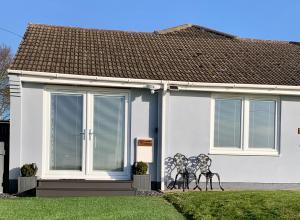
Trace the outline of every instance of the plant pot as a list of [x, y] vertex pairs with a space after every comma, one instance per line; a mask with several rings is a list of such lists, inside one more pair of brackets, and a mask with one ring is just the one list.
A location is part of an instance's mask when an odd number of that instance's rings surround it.
[[18, 177], [18, 193], [22, 193], [36, 188], [37, 186], [37, 177], [35, 176], [31, 177]]
[[138, 191], [151, 191], [151, 175], [149, 174], [145, 174], [147, 175], [133, 175], [133, 187]]

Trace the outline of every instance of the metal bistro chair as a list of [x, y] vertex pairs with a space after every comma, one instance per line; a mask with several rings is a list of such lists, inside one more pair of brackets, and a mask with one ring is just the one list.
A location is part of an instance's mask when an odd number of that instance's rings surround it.
[[187, 171], [188, 160], [183, 154], [177, 153], [174, 157], [174, 161], [175, 167], [177, 171], [175, 178], [175, 180], [170, 190], [174, 189], [177, 182], [178, 176], [181, 175], [183, 182], [183, 191], [185, 191], [185, 186], [189, 189], [188, 183], [189, 175]]
[[[199, 187], [200, 181], [202, 175], [205, 176], [206, 180], [206, 190], [207, 192], [207, 188], [208, 182], [210, 182], [210, 186], [211, 190], [213, 189], [212, 184], [212, 180], [213, 176], [217, 176], [220, 189], [223, 191], [224, 191], [223, 187], [221, 186], [220, 179], [220, 175], [217, 173], [212, 173], [210, 169], [212, 161], [208, 156], [204, 154], [201, 154], [197, 156], [199, 163], [199, 167], [200, 173], [197, 181], [197, 185], [200, 190], [202, 189]], [[196, 188], [195, 186], [194, 190]]]
[[194, 156], [188, 158], [188, 163], [186, 169], [188, 174], [187, 178], [188, 182], [188, 184], [194, 180], [195, 180], [195, 187], [193, 189], [195, 190], [197, 188], [200, 190], [202, 190], [198, 184], [197, 177], [197, 173], [200, 167], [200, 161], [198, 157]]

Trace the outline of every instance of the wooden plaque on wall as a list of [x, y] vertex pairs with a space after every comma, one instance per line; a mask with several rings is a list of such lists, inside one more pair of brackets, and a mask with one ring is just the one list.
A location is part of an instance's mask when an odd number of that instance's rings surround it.
[[151, 138], [136, 138], [136, 162], [142, 161], [143, 162], [148, 163], [152, 163], [153, 161], [153, 139]]

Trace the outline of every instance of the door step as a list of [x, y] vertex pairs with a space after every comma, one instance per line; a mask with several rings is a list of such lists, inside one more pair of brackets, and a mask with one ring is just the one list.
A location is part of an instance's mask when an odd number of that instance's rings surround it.
[[38, 185], [36, 191], [36, 195], [39, 197], [49, 197], [72, 196], [113, 196], [130, 195], [134, 195], [137, 193], [132, 186], [132, 181], [126, 181], [96, 180], [63, 180], [38, 180]]

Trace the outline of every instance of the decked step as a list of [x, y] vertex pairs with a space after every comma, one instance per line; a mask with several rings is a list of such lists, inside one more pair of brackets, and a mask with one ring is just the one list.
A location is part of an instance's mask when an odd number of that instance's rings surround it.
[[80, 180], [82, 179], [77, 180], [65, 179], [67, 180], [61, 179], [59, 180], [38, 180], [38, 187], [47, 188], [80, 188], [84, 189], [88, 188], [101, 189], [112, 189], [110, 188], [117, 189], [132, 189], [132, 181], [126, 180], [119, 180], [115, 181], [109, 180]]
[[36, 191], [36, 195], [43, 197], [43, 196], [48, 197], [71, 196], [102, 196], [125, 195], [135, 195], [135, 191], [132, 186], [132, 181], [121, 181], [99, 180], [63, 180], [38, 180], [38, 185]]
[[102, 190], [96, 189], [75, 189], [77, 188], [69, 189], [53, 189], [41, 188], [37, 188], [36, 192], [36, 196], [41, 197], [68, 197], [87, 196], [131, 196], [136, 194], [135, 190], [121, 189], [115, 190], [117, 189], [108, 189]]

